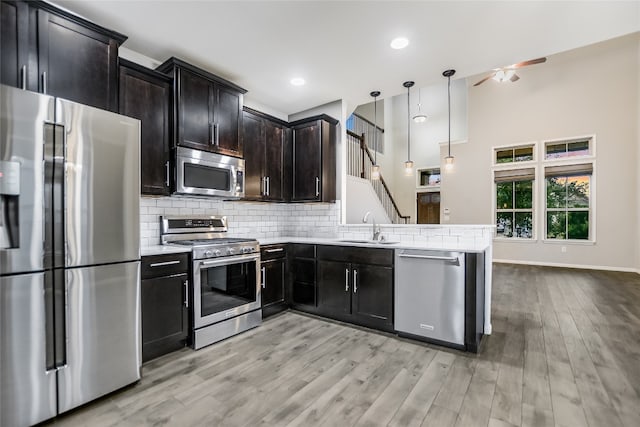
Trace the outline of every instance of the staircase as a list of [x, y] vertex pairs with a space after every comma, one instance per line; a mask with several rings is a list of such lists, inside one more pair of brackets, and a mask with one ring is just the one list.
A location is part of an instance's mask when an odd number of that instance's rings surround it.
[[347, 174], [367, 180], [371, 185], [389, 218], [393, 224], [405, 224], [409, 223], [410, 216], [405, 216], [401, 214], [395, 201], [392, 196], [386, 183], [381, 173], [379, 180], [372, 180], [370, 176], [371, 167], [374, 162], [373, 157], [365, 141], [365, 132], [360, 135], [350, 130], [347, 130]]

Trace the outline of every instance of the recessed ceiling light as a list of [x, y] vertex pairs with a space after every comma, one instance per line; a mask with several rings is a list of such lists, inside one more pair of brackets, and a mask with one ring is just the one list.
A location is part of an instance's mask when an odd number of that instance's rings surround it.
[[402, 37], [398, 37], [394, 39], [393, 39], [390, 44], [391, 48], [396, 49], [402, 49], [408, 46], [409, 42], [408, 38]]
[[296, 78], [292, 78], [290, 81], [291, 84], [295, 86], [301, 86], [305, 84], [305, 80], [303, 78], [297, 77]]

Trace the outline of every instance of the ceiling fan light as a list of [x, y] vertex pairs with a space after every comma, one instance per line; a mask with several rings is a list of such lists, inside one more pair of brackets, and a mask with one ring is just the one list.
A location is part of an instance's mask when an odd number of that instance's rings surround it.
[[380, 166], [376, 164], [375, 164], [371, 166], [371, 171], [370, 176], [371, 180], [379, 180], [380, 178]]
[[428, 116], [421, 114], [413, 117], [413, 121], [416, 123], [422, 123], [426, 121]]
[[513, 80], [513, 79], [515, 75], [515, 70], [499, 70], [493, 75], [493, 80], [500, 82], [503, 82], [514, 81], [518, 79]]
[[410, 160], [408, 160], [404, 162], [404, 172], [405, 176], [413, 176], [413, 172], [414, 162]]

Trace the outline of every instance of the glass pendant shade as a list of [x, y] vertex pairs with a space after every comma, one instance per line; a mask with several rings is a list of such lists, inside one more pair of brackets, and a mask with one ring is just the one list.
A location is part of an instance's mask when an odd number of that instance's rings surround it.
[[371, 166], [371, 170], [370, 177], [372, 180], [376, 180], [380, 179], [380, 166], [376, 164], [375, 164]]
[[449, 155], [445, 157], [445, 170], [450, 171], [453, 169], [454, 165], [454, 157]]
[[413, 174], [414, 161], [408, 160], [404, 162], [404, 170], [405, 176], [412, 176]]

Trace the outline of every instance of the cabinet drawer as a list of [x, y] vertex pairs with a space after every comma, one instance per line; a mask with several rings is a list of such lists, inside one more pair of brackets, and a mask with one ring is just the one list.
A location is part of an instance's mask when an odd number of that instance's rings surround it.
[[146, 256], [142, 257], [141, 264], [142, 264], [141, 273], [142, 279], [165, 276], [187, 272], [189, 271], [189, 253], [179, 253], [177, 254], [170, 254]]
[[367, 248], [346, 246], [324, 246], [318, 245], [317, 250], [317, 258], [321, 259], [345, 262], [386, 266], [393, 266], [394, 252], [390, 249]]
[[315, 252], [316, 247], [315, 245], [305, 244], [289, 244], [289, 252], [292, 257], [305, 258], [315, 258], [316, 250]]
[[287, 251], [286, 249], [287, 245], [285, 244], [279, 244], [275, 245], [268, 245], [260, 248], [261, 254], [261, 261], [265, 261], [282, 258], [286, 257]]

